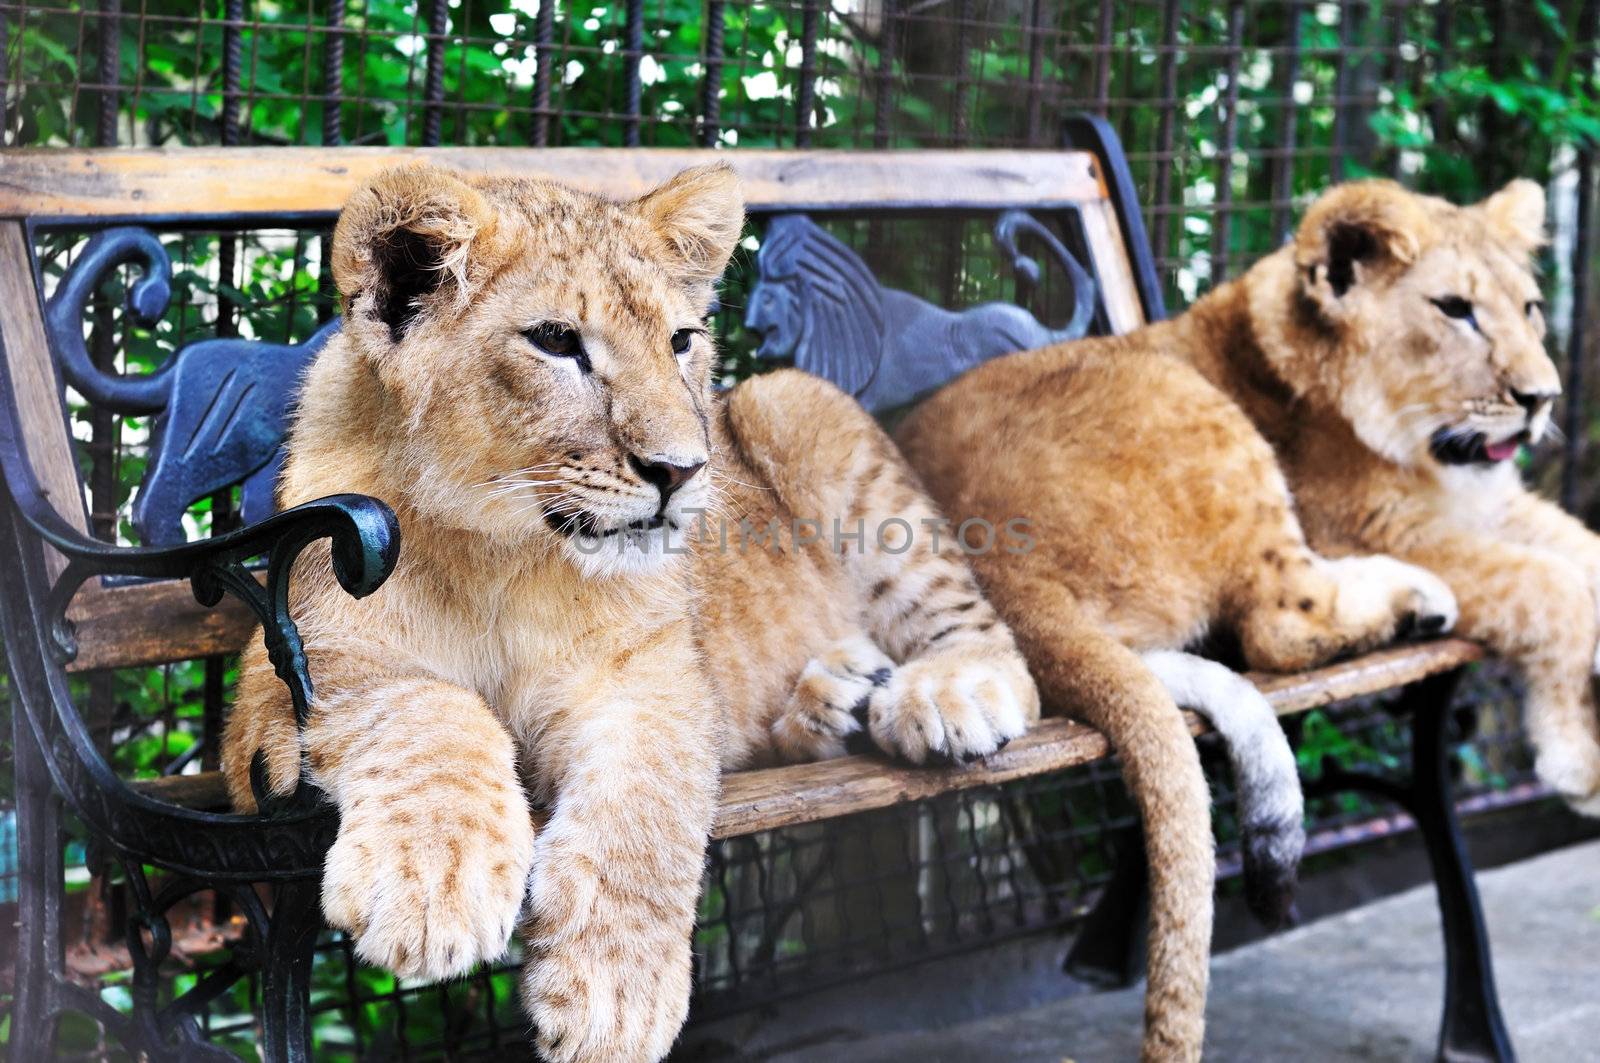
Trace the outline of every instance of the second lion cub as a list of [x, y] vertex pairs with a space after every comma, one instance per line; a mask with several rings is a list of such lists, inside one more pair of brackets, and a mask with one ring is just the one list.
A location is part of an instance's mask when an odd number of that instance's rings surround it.
[[1013, 629], [1047, 701], [1102, 729], [1124, 757], [1124, 770], [1144, 821], [1152, 872], [1146, 1058], [1196, 1059], [1200, 1052], [1210, 939], [1214, 866], [1207, 785], [1176, 701], [1209, 716], [1227, 741], [1237, 777], [1247, 872], [1257, 865], [1255, 907], [1271, 917], [1284, 905], [1301, 844], [1300, 793], [1292, 755], [1267, 703], [1253, 685], [1217, 663], [1184, 652], [1214, 630], [1235, 635], [1249, 668], [1295, 672], [1390, 640], [1410, 628], [1439, 634], [1455, 622], [1455, 600], [1439, 578], [1386, 556], [1329, 560], [1308, 547], [1272, 448], [1239, 407], [1191, 366], [1161, 353], [1164, 325], [1127, 336], [1085, 340], [997, 358], [968, 372], [914, 410], [896, 437], [942, 510], [953, 520], [1030, 518], [1038, 546], [1024, 555], [989, 553], [971, 559], [986, 591]]

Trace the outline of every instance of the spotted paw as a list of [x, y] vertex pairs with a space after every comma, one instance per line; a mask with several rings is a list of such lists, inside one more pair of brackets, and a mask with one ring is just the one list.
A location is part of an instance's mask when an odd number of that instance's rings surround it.
[[522, 904], [533, 848], [533, 828], [522, 794], [516, 791], [484, 796], [482, 802], [463, 801], [459, 791], [443, 802], [437, 796], [409, 795], [390, 800], [372, 798], [344, 811], [338, 836], [326, 859], [321, 904], [328, 924], [353, 936], [357, 957], [402, 977], [441, 980], [467, 974], [482, 962], [502, 957]]
[[969, 762], [994, 753], [1025, 732], [1030, 716], [1028, 705], [1036, 702], [1032, 684], [1020, 662], [993, 662], [963, 654], [949, 654], [915, 659], [901, 666], [882, 687], [872, 692], [868, 707], [869, 733], [879, 749], [917, 765]]
[[868, 700], [873, 690], [888, 681], [895, 665], [867, 636], [860, 635], [839, 641], [805, 665], [783, 709], [772, 723], [773, 744], [782, 758], [794, 762], [818, 761], [865, 750], [863, 725]]

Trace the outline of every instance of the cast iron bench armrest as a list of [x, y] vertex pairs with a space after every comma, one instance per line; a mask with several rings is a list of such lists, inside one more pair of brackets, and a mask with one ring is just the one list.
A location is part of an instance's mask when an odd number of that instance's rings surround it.
[[[188, 579], [196, 600], [208, 607], [216, 606], [227, 592], [242, 600], [263, 627], [265, 645], [275, 670], [290, 691], [298, 726], [304, 727], [312, 693], [302, 642], [289, 610], [289, 582], [295, 559], [315, 540], [330, 538], [332, 569], [341, 587], [358, 599], [376, 591], [391, 574], [399, 556], [400, 530], [392, 510], [382, 501], [364, 495], [342, 494], [311, 501], [224, 534], [173, 546], [128, 547], [109, 544], [81, 533], [59, 514], [40, 487], [17, 435], [15, 410], [8, 408], [0, 422], [0, 464], [13, 505], [27, 525], [68, 561], [51, 587], [46, 612], [52, 622], [52, 640], [62, 664], [77, 655], [73, 624], [66, 615], [68, 605], [86, 580], [102, 576]], [[265, 586], [252, 572], [247, 562], [260, 556], [267, 559]], [[305, 785], [291, 802], [297, 805], [313, 797]], [[264, 796], [259, 763], [252, 774], [260, 798]]]

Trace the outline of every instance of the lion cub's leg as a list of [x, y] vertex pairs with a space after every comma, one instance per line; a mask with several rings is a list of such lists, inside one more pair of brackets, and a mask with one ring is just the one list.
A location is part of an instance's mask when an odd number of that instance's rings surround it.
[[1314, 553], [1305, 544], [1296, 525], [1293, 534], [1258, 551], [1255, 571], [1245, 576], [1242, 615], [1236, 623], [1244, 655], [1250, 667], [1270, 671], [1295, 671], [1313, 667], [1341, 655], [1366, 651], [1413, 632], [1431, 636], [1449, 631], [1457, 619], [1457, 605], [1448, 585], [1428, 571], [1383, 555], [1326, 559]]
[[[395, 674], [393, 663], [313, 651], [308, 654], [318, 690], [304, 740], [311, 777], [339, 807], [339, 830], [323, 869], [322, 908], [329, 925], [353, 935], [357, 956], [403, 977], [441, 979], [465, 975], [481, 962], [503, 956], [523, 899], [534, 847], [534, 830], [509, 734], [478, 695], [427, 676]], [[248, 767], [258, 753], [266, 759], [270, 789], [281, 794], [292, 789], [299, 770], [300, 742], [285, 693], [265, 661], [258, 636], [245, 658], [238, 701], [223, 737], [223, 763], [236, 808], [253, 810]]]
[[670, 632], [640, 634], [627, 670], [609, 675], [604, 683], [580, 684], [558, 714], [541, 722], [526, 752], [553, 803], [534, 855], [525, 916], [520, 928], [526, 955], [520, 994], [535, 1028], [539, 1057], [549, 1063], [638, 1063], [665, 1057], [687, 1014], [691, 981], [691, 940], [707, 839], [715, 807], [719, 774], [718, 711], [704, 676], [684, 663], [695, 659], [691, 631], [683, 623]]
[[1600, 816], [1600, 726], [1590, 674], [1600, 636], [1592, 593], [1583, 569], [1564, 555], [1469, 534], [1441, 532], [1429, 542], [1413, 545], [1406, 554], [1449, 579], [1461, 598], [1460, 634], [1481, 642], [1521, 666], [1526, 683], [1525, 722], [1537, 754], [1536, 769], [1540, 777], [1583, 814]]

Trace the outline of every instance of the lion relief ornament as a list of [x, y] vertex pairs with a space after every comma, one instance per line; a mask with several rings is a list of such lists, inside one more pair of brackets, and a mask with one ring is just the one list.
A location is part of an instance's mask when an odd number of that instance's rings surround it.
[[1097, 298], [1094, 279], [1048, 228], [1024, 211], [1007, 211], [995, 225], [995, 241], [1026, 288], [1038, 282], [1038, 263], [1017, 251], [1017, 234], [1029, 234], [1045, 245], [1069, 278], [1074, 304], [1073, 316], [1064, 329], [1051, 329], [1020, 306], [995, 301], [954, 313], [905, 292], [882, 287], [857, 253], [802, 214], [779, 215], [770, 221], [757, 259], [758, 279], [748, 301], [744, 325], [762, 336], [758, 357], [793, 361], [794, 366], [833, 382], [875, 413], [906, 405], [976, 365], [1001, 355], [1083, 337], [1092, 323]]

